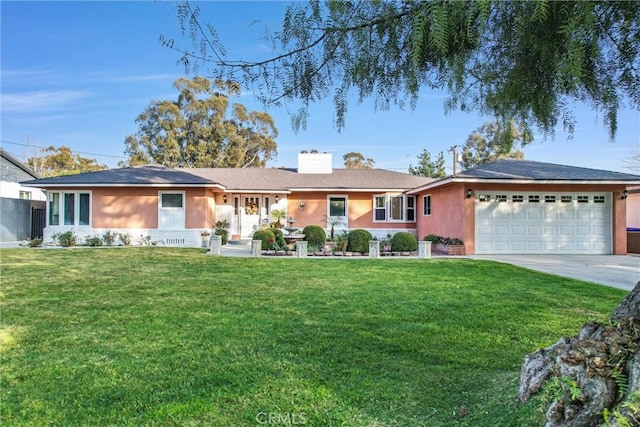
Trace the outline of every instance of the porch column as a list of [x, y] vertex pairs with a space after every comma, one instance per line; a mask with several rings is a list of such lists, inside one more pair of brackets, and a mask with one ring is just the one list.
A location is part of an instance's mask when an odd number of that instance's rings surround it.
[[308, 253], [308, 246], [308, 242], [306, 241], [300, 240], [296, 242], [296, 254], [297, 258], [306, 258]]
[[376, 240], [370, 240], [369, 243], [369, 258], [379, 258], [380, 256], [380, 241]]
[[419, 248], [418, 257], [422, 259], [429, 258], [431, 258], [431, 246], [432, 242], [430, 241], [419, 241], [418, 244], [419, 244]]
[[210, 236], [210, 246], [208, 254], [211, 255], [221, 255], [222, 237], [223, 236], [215, 235], [215, 234]]
[[251, 251], [251, 256], [254, 257], [260, 257], [261, 255], [262, 240], [252, 240]]

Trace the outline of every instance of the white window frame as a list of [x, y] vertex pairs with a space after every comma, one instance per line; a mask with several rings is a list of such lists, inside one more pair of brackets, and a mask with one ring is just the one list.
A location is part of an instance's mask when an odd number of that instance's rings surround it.
[[[388, 193], [386, 194], [377, 194], [373, 196], [372, 203], [372, 221], [376, 223], [380, 223], [384, 222], [388, 223], [411, 222], [416, 222], [416, 196], [409, 196], [405, 194], [397, 193]], [[400, 199], [402, 204], [401, 209], [401, 218], [391, 218], [392, 208], [392, 200], [395, 198]], [[376, 212], [381, 210], [384, 210], [384, 219], [382, 220], [376, 218]], [[413, 212], [413, 220], [408, 220], [408, 213], [411, 209]], [[381, 199], [384, 201], [384, 206], [377, 206], [377, 201]], [[413, 200], [413, 206], [409, 208], [409, 200]]]
[[[92, 223], [92, 209], [93, 205], [92, 200], [92, 190], [80, 190], [78, 191], [49, 191], [47, 198], [47, 226], [85, 227], [90, 228]], [[86, 224], [81, 224], [80, 221], [81, 214], [80, 203], [80, 196], [85, 194], [88, 195], [88, 220]], [[73, 195], [73, 223], [69, 224], [65, 224], [66, 200], [66, 195]], [[52, 224], [51, 222], [52, 198], [54, 194], [58, 195], [57, 207], [58, 217], [58, 224]]]
[[[185, 191], [158, 191], [158, 229], [185, 229], [186, 225], [186, 196]], [[163, 194], [180, 194], [182, 197], [182, 208], [174, 207], [162, 207]], [[170, 224], [169, 226], [164, 226], [164, 216], [169, 217], [179, 215], [181, 216], [174, 222], [177, 224], [181, 222], [179, 225]]]
[[[387, 196], [384, 194], [373, 195], [373, 222], [387, 222]], [[384, 219], [376, 219], [376, 212], [381, 210], [384, 215]], [[377, 200], [382, 199], [382, 206], [377, 206]]]
[[423, 204], [422, 202], [423, 208], [423, 216], [431, 216], [432, 214], [432, 198], [431, 194], [429, 194], [423, 196]]

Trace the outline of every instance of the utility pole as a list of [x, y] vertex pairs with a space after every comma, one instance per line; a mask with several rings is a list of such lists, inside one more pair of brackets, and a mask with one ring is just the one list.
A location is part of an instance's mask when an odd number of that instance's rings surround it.
[[453, 176], [457, 175], [456, 174], [457, 153], [457, 151], [456, 153], [457, 145], [453, 145], [455, 146], [450, 147], [448, 151], [448, 152], [452, 152], [453, 156]]

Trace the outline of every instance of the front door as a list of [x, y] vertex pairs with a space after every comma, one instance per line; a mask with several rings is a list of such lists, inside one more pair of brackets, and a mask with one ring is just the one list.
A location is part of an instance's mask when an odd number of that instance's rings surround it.
[[260, 195], [253, 194], [255, 195], [246, 194], [241, 196], [241, 205], [239, 210], [240, 226], [240, 233], [242, 238], [248, 238], [252, 237], [254, 232], [260, 228], [264, 219], [268, 220], [264, 204], [264, 198]]

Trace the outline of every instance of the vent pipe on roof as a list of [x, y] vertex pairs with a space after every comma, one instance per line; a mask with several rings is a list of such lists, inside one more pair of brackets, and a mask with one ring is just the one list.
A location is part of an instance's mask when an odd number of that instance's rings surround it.
[[332, 153], [300, 153], [298, 153], [298, 173], [303, 174], [332, 174]]

